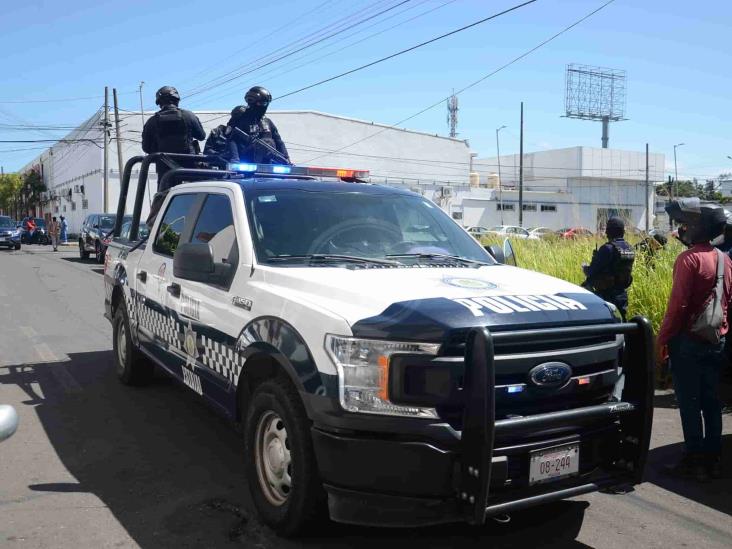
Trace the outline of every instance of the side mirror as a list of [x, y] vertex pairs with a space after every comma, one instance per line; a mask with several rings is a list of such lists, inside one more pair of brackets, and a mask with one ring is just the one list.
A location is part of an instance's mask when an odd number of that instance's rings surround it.
[[0, 405], [0, 442], [1, 442], [9, 438], [16, 432], [18, 425], [18, 417], [17, 413], [13, 407], [9, 405]]
[[185, 243], [178, 246], [174, 254], [174, 261], [173, 265], [175, 277], [183, 279], [201, 282], [209, 282], [213, 278], [215, 271], [213, 250], [209, 243]]
[[508, 237], [504, 242], [503, 247], [504, 263], [508, 265], [517, 266], [517, 261], [515, 253]]
[[495, 245], [487, 245], [483, 247], [497, 262], [502, 264], [505, 263], [505, 258], [503, 250], [499, 246]]

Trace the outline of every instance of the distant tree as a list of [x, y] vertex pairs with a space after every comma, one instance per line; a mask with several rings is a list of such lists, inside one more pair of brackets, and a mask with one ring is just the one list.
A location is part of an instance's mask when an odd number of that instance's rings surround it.
[[21, 197], [20, 193], [23, 183], [23, 179], [18, 173], [11, 173], [0, 176], [0, 208], [5, 214], [10, 215], [17, 219], [19, 215], [21, 207]]
[[39, 171], [35, 169], [31, 169], [23, 174], [22, 194], [25, 199], [23, 205], [24, 209], [30, 210], [31, 208], [40, 204], [41, 200], [41, 193], [45, 191], [46, 188]]
[[668, 180], [658, 187], [657, 191], [660, 196], [687, 197], [693, 197], [700, 196], [700, 190], [697, 180], [681, 180], [674, 182], [670, 176]]

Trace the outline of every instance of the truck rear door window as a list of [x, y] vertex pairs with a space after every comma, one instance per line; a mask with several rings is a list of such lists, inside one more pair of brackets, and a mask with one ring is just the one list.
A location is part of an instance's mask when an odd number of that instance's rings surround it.
[[197, 194], [183, 194], [174, 196], [169, 204], [161, 221], [153, 246], [153, 252], [172, 257], [180, 242], [181, 234], [185, 226], [187, 217], [197, 197]]

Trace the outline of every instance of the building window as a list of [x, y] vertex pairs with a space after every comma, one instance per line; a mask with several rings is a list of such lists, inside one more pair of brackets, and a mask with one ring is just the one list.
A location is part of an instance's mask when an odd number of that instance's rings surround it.
[[556, 205], [550, 205], [542, 204], [541, 207], [541, 212], [555, 212], [558, 210], [557, 209]]
[[499, 201], [496, 206], [498, 206], [495, 208], [499, 211], [501, 210], [508, 211], [513, 211], [514, 209], [514, 204], [509, 204], [503, 203], [502, 205]]
[[67, 211], [67, 207], [65, 204], [62, 208], [64, 213], [65, 212]]
[[523, 204], [522, 206], [522, 210], [525, 211], [533, 211], [533, 212], [537, 211], [537, 205], [535, 204]]
[[58, 213], [59, 212], [59, 208], [57, 204], [55, 207], [54, 205], [54, 213]]
[[75, 211], [76, 209], [76, 203], [72, 201], [71, 204], [71, 211]]
[[462, 220], [463, 218], [463, 212], [462, 212], [454, 211], [456, 212], [452, 212], [452, 218], [456, 220]]
[[83, 210], [87, 210], [88, 208], [88, 199], [82, 199], [82, 208]]

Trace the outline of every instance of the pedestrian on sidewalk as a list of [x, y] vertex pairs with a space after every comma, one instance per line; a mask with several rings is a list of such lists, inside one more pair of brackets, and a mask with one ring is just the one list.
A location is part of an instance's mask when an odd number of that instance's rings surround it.
[[711, 240], [723, 232], [725, 221], [723, 209], [715, 205], [701, 205], [698, 198], [674, 200], [666, 209], [672, 219], [680, 224], [679, 239], [690, 248], [678, 255], [674, 265], [672, 287], [668, 307], [657, 338], [658, 356], [668, 353], [675, 394], [679, 409], [686, 451], [678, 463], [667, 468], [667, 472], [675, 476], [690, 477], [702, 482], [721, 477], [722, 410], [719, 395], [720, 374], [724, 361], [725, 336], [729, 329], [727, 313], [732, 295], [732, 259], [711, 245]]
[[60, 227], [56, 217], [54, 216], [51, 221], [48, 225], [48, 231], [54, 251], [57, 251], [59, 239]]
[[60, 240], [62, 244], [66, 245], [68, 242], [68, 237], [67, 233], [68, 225], [65, 216], [60, 216]]

